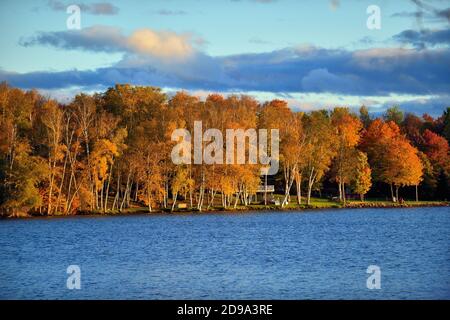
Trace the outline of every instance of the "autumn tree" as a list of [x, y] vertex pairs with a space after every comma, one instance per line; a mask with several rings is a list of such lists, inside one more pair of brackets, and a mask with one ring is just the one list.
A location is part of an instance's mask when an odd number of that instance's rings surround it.
[[398, 189], [402, 186], [416, 186], [421, 182], [423, 167], [418, 155], [418, 150], [411, 145], [404, 135], [401, 134], [400, 129], [395, 123], [391, 121], [387, 123], [377, 118], [369, 127], [364, 137], [362, 148], [368, 155], [374, 178], [378, 181], [382, 181], [390, 185], [392, 201], [398, 200]]
[[8, 216], [19, 216], [32, 211], [40, 210], [44, 204], [42, 195], [39, 188], [39, 184], [48, 177], [48, 168], [43, 159], [37, 156], [32, 156], [29, 144], [23, 141], [15, 143], [15, 160], [11, 167], [5, 167], [4, 159], [2, 159], [0, 171], [3, 182], [1, 188], [2, 194], [2, 198], [1, 208], [4, 214]]
[[360, 107], [359, 112], [359, 118], [362, 123], [364, 128], [367, 128], [370, 124], [372, 120], [367, 107], [363, 105], [363, 106]]
[[345, 203], [346, 199], [345, 192], [345, 184], [350, 183], [355, 174], [354, 171], [353, 163], [356, 147], [360, 140], [360, 134], [362, 127], [362, 123], [356, 116], [351, 114], [348, 108], [335, 108], [331, 115], [331, 122], [335, 132], [335, 144], [334, 144], [336, 152], [335, 163], [336, 170], [335, 171], [335, 178], [338, 184], [339, 194], [339, 199]]
[[367, 155], [363, 152], [357, 151], [357, 156], [353, 159], [356, 159], [355, 172], [355, 176], [354, 180], [353, 185], [354, 192], [360, 195], [361, 201], [364, 201], [364, 196], [370, 189], [372, 185], [371, 170], [368, 161]]
[[173, 199], [171, 211], [175, 211], [174, 210], [179, 193], [180, 194], [187, 194], [192, 187], [193, 183], [194, 183], [191, 177], [190, 179], [188, 175], [188, 171], [185, 167], [181, 166], [178, 166], [174, 177], [171, 184], [172, 188], [172, 191]]
[[423, 120], [419, 117], [413, 114], [409, 113], [407, 113], [404, 118], [402, 125], [402, 130], [411, 143], [416, 147], [419, 147], [423, 145], [424, 141], [422, 135]]
[[435, 195], [442, 199], [446, 198], [449, 191], [444, 189], [446, 188], [442, 186], [448, 185], [448, 181], [450, 176], [450, 167], [449, 144], [447, 140], [443, 137], [427, 129], [423, 133], [424, 144], [423, 145], [424, 152], [431, 168], [426, 175], [427, 180], [431, 185], [433, 187], [437, 188]]
[[35, 211], [40, 213], [44, 204], [43, 195], [39, 187], [42, 182], [44, 182], [48, 174], [45, 160], [41, 155], [33, 153], [33, 148], [30, 137], [33, 133], [33, 127], [35, 120], [35, 112], [36, 108], [41, 106], [44, 101], [35, 91], [22, 92], [22, 90], [9, 87], [5, 82], [0, 85], [0, 109], [1, 109], [0, 120], [0, 214], [8, 216], [16, 216]]
[[387, 109], [384, 114], [383, 117], [383, 118], [386, 122], [390, 122], [391, 121], [400, 126], [403, 121], [404, 117], [404, 113], [403, 112], [400, 108], [399, 106], [394, 106], [392, 107]]
[[304, 142], [303, 130], [302, 126], [301, 117], [291, 111], [286, 102], [279, 100], [274, 100], [263, 105], [260, 112], [259, 121], [259, 127], [265, 129], [269, 132], [273, 129], [279, 130], [280, 148], [280, 159], [283, 172], [285, 191], [284, 197], [282, 202], [282, 206], [286, 206], [289, 202], [290, 198], [290, 191], [294, 181], [298, 181], [297, 187], [299, 196], [297, 201], [301, 201], [300, 190], [302, 160], [300, 156]]
[[450, 141], [450, 107], [447, 107], [442, 116], [442, 135], [447, 139], [445, 140]]
[[60, 199], [62, 191], [59, 187], [59, 183], [62, 179], [61, 172], [60, 173], [61, 163], [64, 158], [66, 149], [64, 144], [62, 144], [63, 130], [63, 112], [55, 101], [48, 101], [43, 105], [40, 119], [45, 127], [47, 132], [46, 139], [46, 143], [48, 150], [48, 170], [49, 174], [48, 181], [48, 189], [46, 194], [47, 200], [47, 214], [52, 215], [55, 210], [56, 214], [59, 210], [56, 196]]
[[304, 117], [305, 144], [303, 150], [303, 155], [305, 163], [305, 173], [307, 181], [308, 190], [307, 191], [307, 204], [310, 205], [311, 201], [311, 193], [316, 182], [321, 179], [324, 174], [329, 168], [332, 160], [335, 155], [335, 133], [331, 124], [331, 120], [326, 111], [313, 111]]
[[427, 129], [423, 132], [424, 147], [425, 153], [428, 157], [434, 166], [439, 169], [443, 169], [445, 171], [449, 171], [450, 169], [449, 144], [447, 140], [443, 137]]

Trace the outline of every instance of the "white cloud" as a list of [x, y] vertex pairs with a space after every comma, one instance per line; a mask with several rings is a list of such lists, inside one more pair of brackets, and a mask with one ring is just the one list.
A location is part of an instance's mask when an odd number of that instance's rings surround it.
[[132, 33], [126, 40], [129, 50], [138, 54], [149, 55], [158, 58], [165, 59], [169, 58], [184, 59], [193, 55], [194, 50], [191, 44], [191, 38], [188, 34], [180, 35], [173, 32], [165, 31], [155, 31], [148, 29], [141, 29]]
[[79, 30], [74, 30], [54, 32], [40, 32], [33, 37], [21, 40], [22, 46], [43, 45], [49, 45], [60, 49], [73, 50], [81, 50], [95, 52], [121, 52], [159, 59], [164, 61], [169, 60], [185, 60], [192, 56], [196, 50], [194, 46], [203, 44], [200, 38], [188, 33], [179, 34], [171, 31], [159, 30], [154, 30], [146, 28], [137, 30], [130, 35], [123, 34], [121, 30], [114, 27], [97, 25]]

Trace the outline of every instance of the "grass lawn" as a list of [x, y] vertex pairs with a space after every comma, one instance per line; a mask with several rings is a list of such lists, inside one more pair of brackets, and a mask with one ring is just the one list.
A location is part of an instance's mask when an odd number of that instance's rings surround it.
[[[363, 203], [359, 200], [347, 200], [346, 204], [326, 198], [322, 198], [312, 197], [310, 205], [306, 205], [306, 199], [302, 197], [302, 204], [298, 205], [296, 196], [291, 196], [291, 202], [283, 208], [279, 205], [270, 204], [266, 205], [259, 203], [255, 203], [245, 206], [238, 204], [235, 209], [233, 205], [225, 209], [221, 205], [220, 195], [216, 195], [214, 205], [207, 210], [207, 206], [204, 206], [202, 212], [212, 212], [216, 211], [235, 212], [249, 211], [268, 210], [289, 210], [314, 209], [341, 208], [347, 207], [352, 208], [400, 207], [431, 206], [440, 206], [449, 205], [449, 202], [437, 201], [406, 201], [402, 204], [398, 203], [394, 203], [385, 199], [366, 199]], [[142, 206], [134, 202], [131, 208], [124, 209], [121, 213], [117, 210], [107, 212], [106, 215], [127, 214], [143, 214], [148, 213], [148, 207]], [[198, 212], [197, 208], [188, 208], [184, 209], [175, 208], [174, 213], [187, 213]], [[153, 212], [157, 213], [171, 213], [169, 202], [169, 208], [161, 210], [156, 208]], [[101, 211], [79, 213], [81, 214], [91, 215], [101, 215], [105, 214]], [[284, 195], [275, 193], [274, 198], [282, 202]], [[186, 203], [186, 201], [179, 201], [178, 203], [182, 202]]]

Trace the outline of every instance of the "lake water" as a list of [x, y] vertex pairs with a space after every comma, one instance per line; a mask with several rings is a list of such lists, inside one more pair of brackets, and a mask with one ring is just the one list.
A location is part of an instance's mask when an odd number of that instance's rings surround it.
[[[170, 216], [84, 217], [0, 221], [0, 299], [282, 299], [450, 299], [450, 208], [417, 208], [412, 209], [367, 209], [231, 214], [176, 215]], [[66, 285], [68, 265], [79, 265], [81, 272], [81, 290], [69, 290]], [[369, 265], [378, 265], [381, 271], [381, 289], [367, 290], [366, 281], [370, 275], [366, 272]]]

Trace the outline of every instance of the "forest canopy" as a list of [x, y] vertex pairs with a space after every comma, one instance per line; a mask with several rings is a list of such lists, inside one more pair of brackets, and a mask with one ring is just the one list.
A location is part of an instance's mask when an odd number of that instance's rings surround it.
[[281, 205], [285, 206], [292, 202], [309, 204], [312, 194], [335, 196], [344, 203], [348, 195], [387, 197], [398, 201], [400, 187], [411, 198], [438, 199], [449, 199], [450, 162], [449, 157], [450, 121], [450, 107], [437, 119], [425, 114], [420, 117], [393, 106], [378, 118], [372, 117], [364, 106], [356, 113], [346, 107], [307, 112], [297, 112], [290, 109], [285, 101], [275, 100], [262, 103], [248, 96], [210, 94], [204, 101], [181, 90], [170, 97], [159, 88], [126, 85], [118, 85], [95, 95], [79, 94], [66, 105], [45, 97], [34, 90], [26, 91], [1, 83], [0, 88], [0, 211], [3, 216], [34, 215], [72, 215], [81, 212], [100, 212], [121, 211], [133, 205], [147, 207], [149, 212], [165, 209], [173, 210], [180, 199], [199, 211], [219, 206], [225, 208], [250, 205], [264, 180], [260, 175], [260, 164], [207, 165], [203, 164], [177, 165], [172, 163], [170, 154], [175, 142], [171, 140], [171, 133], [178, 128], [185, 128], [192, 132], [195, 121], [202, 121], [203, 129], [216, 128], [225, 133], [225, 129], [279, 129], [280, 141], [280, 169], [274, 183], [283, 195]]

